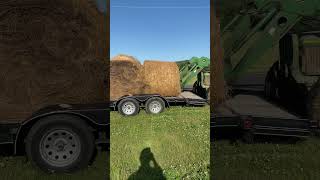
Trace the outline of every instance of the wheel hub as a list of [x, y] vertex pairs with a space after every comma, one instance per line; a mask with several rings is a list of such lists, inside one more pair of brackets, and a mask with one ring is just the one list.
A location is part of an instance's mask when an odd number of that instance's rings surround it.
[[71, 164], [79, 157], [80, 153], [81, 146], [80, 141], [78, 137], [74, 132], [67, 130], [54, 130], [48, 133], [41, 139], [39, 148], [41, 156], [49, 165], [59, 167], [67, 166]]
[[162, 108], [160, 103], [158, 101], [154, 101], [150, 103], [150, 108], [149, 108], [152, 113], [156, 113], [155, 114], [160, 112]]
[[59, 138], [61, 139], [57, 139], [59, 140], [55, 143], [54, 144], [55, 148], [56, 146], [57, 151], [62, 152], [60, 151], [65, 151], [65, 148], [68, 142], [67, 142], [63, 139]]
[[130, 115], [134, 113], [136, 109], [135, 105], [131, 102], [127, 102], [123, 105], [122, 109], [123, 111], [126, 115]]

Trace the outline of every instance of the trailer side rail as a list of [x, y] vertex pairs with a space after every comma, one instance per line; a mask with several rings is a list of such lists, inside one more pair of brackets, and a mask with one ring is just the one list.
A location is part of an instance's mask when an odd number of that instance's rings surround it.
[[[273, 117], [259, 117], [243, 116], [245, 115], [239, 116], [214, 116], [214, 114], [211, 118], [211, 128], [213, 128], [213, 132], [216, 129], [228, 129], [235, 128], [241, 130], [250, 130], [254, 134], [260, 135], [281, 136], [307, 137], [310, 133], [311, 128], [309, 119], [289, 119]], [[248, 126], [247, 124], [251, 124]]]

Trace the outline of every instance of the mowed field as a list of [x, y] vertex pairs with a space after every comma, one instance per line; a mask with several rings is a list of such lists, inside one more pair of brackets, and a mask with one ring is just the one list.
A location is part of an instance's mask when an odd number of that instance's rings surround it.
[[87, 168], [81, 171], [71, 174], [48, 174], [43, 172], [36, 167], [33, 166], [30, 161], [28, 161], [26, 157], [22, 156], [0, 156], [0, 179], [3, 180], [85, 180], [89, 179], [100, 180], [106, 180], [108, 164], [109, 159], [107, 155], [107, 152], [103, 151], [99, 151], [93, 164]]
[[226, 140], [219, 140], [213, 143], [211, 150], [212, 154], [211, 159], [212, 165], [211, 163], [213, 178], [219, 180], [294, 180], [317, 180], [320, 176], [319, 167], [320, 169], [320, 138], [312, 137], [303, 141], [299, 141], [295, 144], [286, 142], [287, 141], [280, 142], [249, 144], [245, 144], [240, 142], [236, 143], [231, 143]]
[[187, 107], [173, 107], [158, 115], [148, 115], [142, 110], [138, 116], [130, 117], [123, 117], [116, 112], [112, 112], [111, 117], [111, 146], [110, 151], [111, 169], [111, 179], [116, 180], [122, 180], [138, 178], [145, 179], [151, 179], [156, 177], [170, 179], [209, 179], [210, 144], [209, 133], [209, 106], [197, 108]]

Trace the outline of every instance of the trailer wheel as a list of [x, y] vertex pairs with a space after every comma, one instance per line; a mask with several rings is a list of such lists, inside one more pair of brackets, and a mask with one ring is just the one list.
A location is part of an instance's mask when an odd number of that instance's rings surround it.
[[32, 163], [44, 171], [52, 173], [55, 172], [71, 172], [87, 167], [93, 155], [94, 151], [94, 140], [93, 133], [88, 128], [87, 124], [79, 118], [65, 115], [55, 115], [40, 119], [31, 129], [26, 138], [26, 152], [29, 159], [31, 159]]
[[158, 114], [164, 111], [165, 107], [165, 103], [161, 98], [157, 97], [153, 97], [153, 98], [148, 99], [146, 103], [146, 109], [145, 109], [147, 113], [152, 114]]
[[124, 99], [119, 102], [118, 107], [118, 112], [123, 115], [126, 116], [133, 116], [139, 113], [140, 109], [140, 107], [138, 101], [134, 99], [128, 98], [129, 99]]

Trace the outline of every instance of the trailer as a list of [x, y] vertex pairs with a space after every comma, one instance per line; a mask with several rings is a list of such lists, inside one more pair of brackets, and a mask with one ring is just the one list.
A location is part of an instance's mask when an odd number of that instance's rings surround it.
[[309, 119], [300, 118], [300, 117], [287, 111], [281, 107], [268, 101], [261, 97], [254, 95], [239, 94], [215, 108], [214, 112], [211, 115], [211, 127], [216, 136], [224, 133], [229, 134], [240, 134], [246, 142], [253, 142], [255, 135], [274, 136], [281, 136], [303, 138], [309, 136], [313, 126]]
[[124, 96], [116, 100], [110, 102], [110, 110], [118, 111], [121, 115], [128, 116], [132, 116], [137, 115], [142, 108], [149, 114], [158, 114], [162, 112], [167, 108], [174, 106], [195, 106], [199, 107], [207, 105], [207, 100], [193, 93], [188, 91], [183, 91], [179, 96], [175, 97], [164, 97], [158, 94], [150, 94], [130, 95]]
[[30, 117], [23, 120], [20, 119], [0, 122], [0, 146], [6, 145], [12, 147], [14, 155], [26, 153], [31, 162], [46, 172], [71, 172], [78, 170], [87, 166], [93, 158], [94, 154], [95, 148], [102, 145], [107, 147], [109, 143], [107, 138], [109, 131], [109, 110], [108, 103], [103, 104], [62, 104], [49, 106], [39, 110]]

